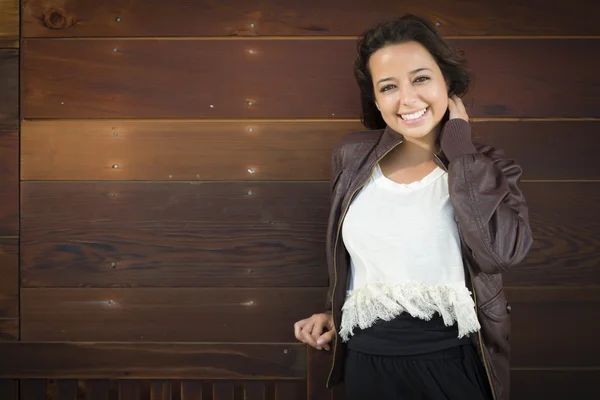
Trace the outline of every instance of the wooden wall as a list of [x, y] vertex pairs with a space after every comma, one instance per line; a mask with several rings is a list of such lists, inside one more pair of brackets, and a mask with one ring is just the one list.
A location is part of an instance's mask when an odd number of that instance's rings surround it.
[[522, 186], [530, 205], [536, 244], [524, 264], [505, 274], [513, 318], [513, 399], [597, 399], [600, 374], [600, 169], [595, 162], [600, 140], [600, 26], [597, 0], [508, 2], [452, 0], [211, 1], [25, 0], [13, 0], [0, 0], [0, 399], [232, 399], [341, 399], [343, 395], [324, 390], [329, 356], [294, 342], [292, 323], [323, 308], [327, 283], [323, 243], [328, 209], [329, 156], [333, 145], [343, 134], [360, 128], [358, 91], [352, 77], [354, 39], [365, 27], [382, 18], [412, 12], [430, 17], [457, 48], [465, 51], [476, 74], [474, 90], [466, 100], [478, 138], [501, 147], [520, 161], [525, 171]]

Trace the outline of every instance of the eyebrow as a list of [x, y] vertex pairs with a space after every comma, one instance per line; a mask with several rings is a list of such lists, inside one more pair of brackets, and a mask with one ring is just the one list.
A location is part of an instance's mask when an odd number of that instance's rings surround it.
[[[422, 71], [428, 70], [431, 71], [431, 69], [423, 67], [424, 68], [418, 68], [412, 71], [410, 71], [410, 74], [413, 75]], [[392, 80], [392, 78], [391, 77], [388, 77], [381, 79], [376, 83], [379, 84], [388, 81]]]

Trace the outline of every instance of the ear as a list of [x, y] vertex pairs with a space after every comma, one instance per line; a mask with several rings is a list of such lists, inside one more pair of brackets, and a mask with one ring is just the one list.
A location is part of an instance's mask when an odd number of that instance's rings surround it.
[[379, 106], [377, 101], [374, 101], [374, 103], [379, 111], [381, 112], [381, 110]]

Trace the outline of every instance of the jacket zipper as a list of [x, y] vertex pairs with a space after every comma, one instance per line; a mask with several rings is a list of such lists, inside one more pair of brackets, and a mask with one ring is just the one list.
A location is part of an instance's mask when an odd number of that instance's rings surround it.
[[[361, 184], [358, 188], [353, 191], [347, 205], [346, 206], [343, 213], [341, 214], [336, 233], [333, 256], [334, 278], [334, 284], [332, 292], [332, 319], [334, 328], [337, 336], [338, 330], [335, 324], [335, 320], [334, 313], [335, 309], [334, 304], [337, 282], [337, 262], [336, 258], [337, 254], [337, 247], [339, 239], [339, 235], [343, 221], [354, 196], [366, 183], [371, 177], [376, 164], [401, 143], [403, 142], [401, 141], [387, 151], [379, 158], [376, 160], [371, 169], [371, 173]], [[337, 344], [338, 340], [336, 336], [333, 347], [333, 356], [331, 368], [328, 377], [326, 387], [330, 387], [331, 376], [334, 369], [336, 356]]]
[[[490, 386], [492, 394], [493, 400], [496, 400], [496, 394], [491, 376], [485, 355], [483, 347], [483, 343], [481, 333], [481, 328], [478, 333], [479, 344], [482, 360]], [[473, 294], [475, 309], [477, 313], [477, 298], [474, 285], [471, 278], [471, 285]], [[438, 156], [434, 155], [434, 156], [439, 162], [439, 164], [447, 173], [448, 171], [444, 164]]]

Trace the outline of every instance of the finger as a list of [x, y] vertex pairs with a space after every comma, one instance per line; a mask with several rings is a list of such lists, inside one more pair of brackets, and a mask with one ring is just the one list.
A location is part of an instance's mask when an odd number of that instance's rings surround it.
[[294, 332], [296, 339], [302, 341], [302, 337], [301, 332], [302, 328], [305, 326], [307, 320], [305, 319], [303, 320], [297, 321], [294, 325]]
[[314, 325], [312, 330], [311, 335], [315, 341], [320, 337], [324, 330], [324, 325], [322, 321], [316, 321]]
[[302, 332], [303, 338], [303, 342], [317, 349], [317, 350], [321, 350], [321, 348], [316, 342], [311, 335], [309, 330], [305, 329], [307, 328], [305, 327]]
[[333, 330], [329, 330], [329, 331], [321, 335], [317, 340], [317, 344], [322, 346], [325, 350], [329, 350], [330, 346], [328, 345], [333, 339], [335, 335], [335, 331]]

